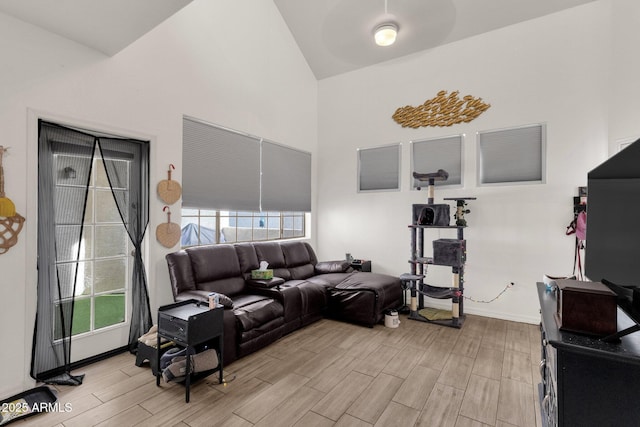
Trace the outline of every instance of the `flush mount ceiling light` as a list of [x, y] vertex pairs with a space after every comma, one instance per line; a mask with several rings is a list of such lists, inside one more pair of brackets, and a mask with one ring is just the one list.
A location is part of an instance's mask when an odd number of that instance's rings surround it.
[[387, 1], [388, 0], [384, 0], [384, 15], [386, 19], [383, 22], [383, 23], [377, 26], [374, 31], [374, 37], [375, 43], [379, 46], [389, 46], [395, 43], [397, 35], [398, 29], [398, 25], [388, 18], [392, 17], [388, 14]]
[[398, 29], [397, 25], [393, 23], [384, 23], [376, 28], [374, 32], [374, 36], [375, 42], [378, 46], [389, 46], [393, 44], [396, 40]]

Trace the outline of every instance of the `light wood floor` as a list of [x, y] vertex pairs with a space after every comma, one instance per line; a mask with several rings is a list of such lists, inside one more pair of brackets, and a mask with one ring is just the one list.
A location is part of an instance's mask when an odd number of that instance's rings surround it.
[[38, 415], [14, 424], [18, 426], [54, 426], [58, 427], [121, 426], [328, 426], [540, 426], [537, 400], [538, 364], [541, 357], [538, 326], [468, 315], [461, 330], [408, 320], [402, 315], [400, 327], [392, 329], [379, 325], [372, 329], [330, 320], [323, 320], [283, 338], [259, 352], [234, 362], [225, 369], [226, 386], [217, 384], [217, 373], [191, 386], [191, 404], [184, 403], [184, 386], [162, 382], [158, 388], [148, 366], [135, 367], [133, 354], [125, 353], [73, 372], [86, 374], [84, 384], [78, 387], [58, 386], [60, 404], [70, 403], [70, 410]]

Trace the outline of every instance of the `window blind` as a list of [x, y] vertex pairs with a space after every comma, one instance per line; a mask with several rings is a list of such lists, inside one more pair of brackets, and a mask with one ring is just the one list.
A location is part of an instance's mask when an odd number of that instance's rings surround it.
[[263, 211], [280, 211], [311, 212], [311, 154], [295, 149], [263, 140], [262, 145], [262, 159], [261, 206]]
[[513, 182], [542, 182], [544, 177], [545, 126], [541, 124], [488, 132], [482, 132], [478, 134], [479, 152], [479, 182], [483, 184]]
[[183, 207], [255, 211], [260, 210], [260, 141], [256, 138], [186, 117], [183, 120]]
[[295, 149], [200, 121], [196, 119], [185, 117], [183, 121], [183, 207], [256, 212], [261, 211], [280, 211], [311, 212], [311, 154], [300, 150]]
[[[462, 183], [462, 153], [463, 135], [457, 135], [455, 136], [412, 142], [412, 168], [411, 175], [413, 172], [424, 173], [429, 173], [436, 172], [440, 169], [444, 170], [450, 175], [446, 181], [435, 181], [435, 185], [458, 185]], [[413, 188], [420, 187], [425, 187], [425, 183], [412, 178], [413, 184]]]
[[359, 191], [389, 190], [399, 190], [400, 154], [400, 143], [395, 145], [364, 149], [358, 149], [358, 187]]

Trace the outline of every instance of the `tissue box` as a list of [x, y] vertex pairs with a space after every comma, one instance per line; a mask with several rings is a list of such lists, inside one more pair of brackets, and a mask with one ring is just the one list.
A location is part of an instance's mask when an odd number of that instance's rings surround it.
[[251, 273], [251, 278], [254, 279], [272, 279], [273, 277], [273, 270], [271, 269], [267, 269], [265, 270], [252, 270]]

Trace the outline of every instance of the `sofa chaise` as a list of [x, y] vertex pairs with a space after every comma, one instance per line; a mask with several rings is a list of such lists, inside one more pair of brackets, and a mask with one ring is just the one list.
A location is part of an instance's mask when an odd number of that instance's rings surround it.
[[[209, 293], [214, 292], [220, 294], [220, 301], [224, 306], [224, 360], [227, 364], [262, 348], [291, 332], [316, 321], [326, 316], [371, 327], [383, 319], [385, 311], [398, 307], [401, 303], [402, 289], [398, 278], [383, 274], [354, 271], [346, 261], [318, 262], [315, 252], [308, 243], [300, 241], [270, 242], [226, 244], [193, 247], [166, 255], [173, 296], [176, 302], [191, 299], [207, 302]], [[251, 271], [259, 268], [261, 260], [268, 262], [274, 276], [274, 280], [255, 280], [251, 278]]]

